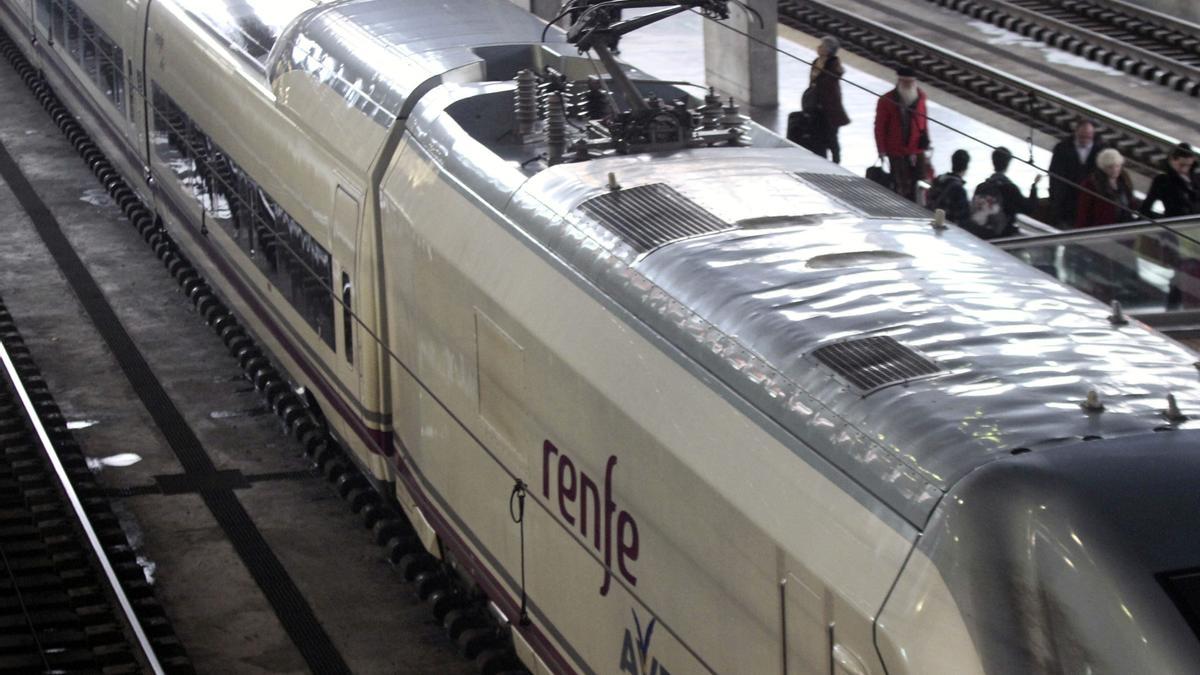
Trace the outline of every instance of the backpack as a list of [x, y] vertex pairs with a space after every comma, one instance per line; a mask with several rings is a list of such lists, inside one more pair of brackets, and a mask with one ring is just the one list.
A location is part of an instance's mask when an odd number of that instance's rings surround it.
[[926, 207], [931, 210], [941, 209], [951, 216], [950, 200], [951, 188], [963, 185], [963, 179], [952, 173], [947, 173], [938, 177], [926, 193]]
[[801, 111], [811, 113], [816, 112], [820, 109], [816, 84], [809, 86], [803, 93], [801, 99]]
[[1000, 182], [990, 178], [977, 185], [971, 201], [971, 215], [968, 222], [960, 224], [977, 236], [984, 239], [990, 239], [1006, 236], [1011, 233], [1004, 207], [1003, 193]]
[[889, 190], [895, 190], [895, 182], [891, 173], [886, 170], [882, 166], [876, 165], [867, 168], [865, 172], [865, 177]]

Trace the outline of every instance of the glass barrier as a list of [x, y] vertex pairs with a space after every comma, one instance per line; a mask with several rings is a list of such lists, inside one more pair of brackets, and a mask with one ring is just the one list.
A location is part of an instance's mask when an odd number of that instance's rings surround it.
[[1141, 222], [992, 241], [1025, 262], [1106, 303], [1118, 300], [1128, 313], [1156, 313], [1200, 309], [1200, 217], [1191, 217], [1159, 220], [1171, 230], [1146, 222]]

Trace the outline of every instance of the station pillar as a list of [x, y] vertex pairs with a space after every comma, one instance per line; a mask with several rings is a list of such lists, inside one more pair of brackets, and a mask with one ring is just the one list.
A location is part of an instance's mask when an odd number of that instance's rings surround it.
[[[704, 22], [704, 53], [707, 84], [714, 87], [722, 94], [731, 96], [754, 107], [772, 108], [778, 106], [778, 70], [777, 53], [774, 49], [777, 37], [777, 0], [748, 0], [747, 4], [761, 16], [761, 22], [751, 13], [733, 3], [729, 4], [730, 18], [723, 22], [727, 28], [709, 20]], [[739, 33], [729, 29], [734, 27]]]
[[525, 6], [533, 13], [544, 20], [549, 21], [555, 18], [561, 10], [562, 3], [561, 0], [513, 0], [519, 5]]

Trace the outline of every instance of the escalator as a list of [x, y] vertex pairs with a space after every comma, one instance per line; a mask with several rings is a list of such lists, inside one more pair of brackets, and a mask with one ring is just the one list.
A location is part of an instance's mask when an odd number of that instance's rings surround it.
[[1194, 349], [1200, 350], [1200, 215], [1176, 218], [1143, 221], [1078, 230], [1048, 232], [1044, 229], [1028, 235], [994, 240], [990, 242], [1064, 283], [1108, 304], [1119, 303], [1122, 312], [1147, 324]]

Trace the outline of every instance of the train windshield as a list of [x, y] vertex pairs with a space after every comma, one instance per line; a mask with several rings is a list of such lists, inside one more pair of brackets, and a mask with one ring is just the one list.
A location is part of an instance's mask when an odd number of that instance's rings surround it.
[[1160, 582], [1196, 635], [1200, 639], [1200, 567], [1184, 571], [1157, 575]]

